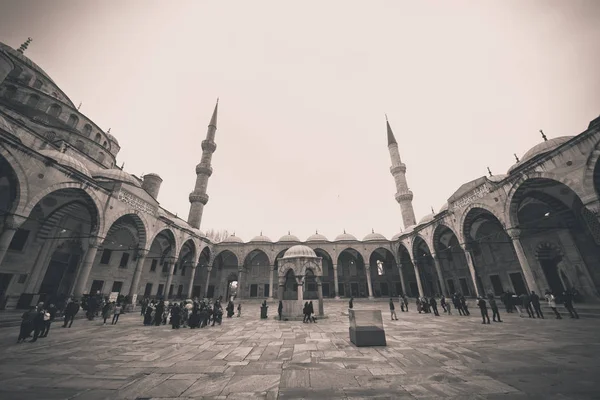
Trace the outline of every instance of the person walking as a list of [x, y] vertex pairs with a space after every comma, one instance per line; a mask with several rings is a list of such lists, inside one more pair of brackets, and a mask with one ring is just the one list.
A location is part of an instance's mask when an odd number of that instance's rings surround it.
[[408, 302], [408, 297], [404, 294], [402, 297], [404, 306], [407, 313], [409, 310], [408, 311], [408, 306], [409, 300]]
[[120, 315], [122, 311], [122, 307], [120, 303], [117, 303], [114, 308], [114, 312], [112, 321], [112, 325], [116, 325], [118, 321]]
[[40, 337], [47, 337], [51, 327], [52, 322], [54, 321], [56, 316], [57, 310], [56, 306], [54, 304], [50, 304], [50, 306], [45, 311], [47, 315], [45, 315], [44, 320], [44, 325], [45, 323], [44, 329], [41, 334]]
[[112, 305], [110, 304], [112, 303], [106, 302], [103, 307], [102, 309], [103, 325], [106, 325], [106, 322], [107, 320], [110, 316]]
[[442, 306], [444, 313], [447, 313], [446, 302], [445, 296], [443, 294], [440, 299], [440, 305]]
[[544, 319], [544, 317], [543, 313], [541, 309], [540, 298], [535, 292], [536, 291], [532, 291], [530, 296], [531, 302], [532, 305], [538, 318]]
[[488, 313], [487, 304], [484, 298], [483, 297], [479, 297], [478, 303], [477, 303], [480, 309], [481, 315], [483, 320], [482, 324], [486, 324], [486, 320], [487, 320], [487, 324], [490, 324], [490, 321]]
[[283, 304], [281, 300], [280, 299], [278, 306], [278, 313], [279, 319], [281, 322], [282, 318]]
[[535, 318], [532, 307], [531, 306], [531, 300], [528, 294], [524, 293], [520, 295], [520, 299], [522, 304], [522, 308], [526, 310], [529, 317], [530, 318]]
[[469, 310], [468, 309], [468, 305], [466, 301], [466, 299], [461, 293], [460, 298], [460, 300], [461, 306], [465, 315], [469, 316], [470, 314]]
[[[241, 303], [239, 303], [237, 309], [237, 317], [241, 317], [242, 307]], [[266, 301], [265, 302], [266, 304]]]
[[45, 327], [44, 320], [45, 322], [45, 311], [43, 308], [43, 303], [39, 303], [36, 309], [36, 313], [33, 319], [33, 324], [34, 334], [33, 339], [29, 342], [36, 342], [39, 337], [41, 333]]
[[75, 315], [79, 312], [80, 308], [80, 306], [77, 300], [72, 300], [67, 304], [64, 315], [64, 321], [63, 328], [69, 328], [72, 326]]
[[562, 295], [563, 300], [563, 304], [569, 313], [571, 318], [579, 319], [579, 315], [578, 314], [574, 308], [573, 303], [573, 299], [574, 297], [571, 291], [569, 291], [565, 290]]
[[395, 306], [392, 298], [390, 298], [389, 303], [389, 307], [391, 315], [391, 320], [398, 320], [395, 310]]
[[549, 307], [552, 309], [556, 316], [556, 319], [562, 319], [562, 317], [558, 311], [557, 312], [555, 298], [551, 291], [546, 291], [545, 297], [547, 301]]
[[494, 322], [502, 322], [501, 318], [500, 320], [499, 309], [494, 296], [491, 294], [488, 295], [489, 304], [493, 314], [493, 318], [492, 318]]
[[31, 306], [29, 309], [22, 314], [22, 319], [20, 327], [20, 331], [17, 343], [21, 343], [31, 336], [31, 334], [34, 328], [34, 320], [36, 316], [36, 310], [35, 306]]
[[435, 316], [440, 316], [440, 315], [437, 308], [437, 302], [434, 295], [433, 295], [429, 301], [429, 304]]

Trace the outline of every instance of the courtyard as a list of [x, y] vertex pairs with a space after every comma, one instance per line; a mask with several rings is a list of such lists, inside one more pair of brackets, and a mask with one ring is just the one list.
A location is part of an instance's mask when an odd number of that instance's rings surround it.
[[388, 347], [358, 348], [349, 342], [347, 301], [325, 301], [325, 311], [328, 317], [313, 324], [298, 322], [280, 322], [272, 319], [277, 303], [270, 304], [270, 320], [259, 320], [259, 302], [244, 302], [242, 318], [223, 319], [223, 325], [196, 330], [186, 329], [172, 330], [170, 326], [144, 327], [139, 313], [124, 314], [116, 326], [104, 325], [99, 318], [92, 322], [82, 319], [75, 320], [72, 329], [63, 329], [60, 322], [54, 323], [49, 336], [34, 343], [16, 344], [18, 327], [0, 329], [0, 398], [13, 400], [37, 398], [86, 400], [115, 399], [364, 399], [530, 399], [558, 400], [598, 398], [597, 371], [600, 366], [599, 319], [530, 319], [500, 312], [504, 322], [482, 325], [478, 309], [471, 308], [471, 317], [419, 314], [412, 303], [410, 312], [402, 313], [396, 305], [399, 321], [390, 321], [387, 302], [355, 301], [355, 309], [382, 309]]

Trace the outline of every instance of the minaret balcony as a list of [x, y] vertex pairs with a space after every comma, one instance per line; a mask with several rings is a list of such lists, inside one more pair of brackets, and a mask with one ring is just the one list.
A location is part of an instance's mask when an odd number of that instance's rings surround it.
[[405, 173], [406, 171], [406, 166], [404, 163], [400, 163], [400, 164], [390, 167], [390, 171], [393, 176], [397, 175], [399, 173]]
[[190, 203], [194, 203], [199, 202], [203, 204], [204, 205], [206, 205], [209, 199], [209, 197], [207, 194], [197, 193], [192, 192], [189, 196], [189, 199]]
[[199, 175], [205, 175], [209, 177], [212, 175], [213, 171], [212, 167], [200, 164], [199, 163], [196, 167], [196, 174]]
[[413, 193], [409, 190], [408, 192], [400, 193], [396, 193], [395, 197], [396, 201], [400, 203], [400, 202], [407, 201], [412, 201], [413, 199]]
[[215, 142], [211, 140], [203, 140], [201, 143], [201, 147], [203, 151], [207, 151], [211, 153], [214, 153], [216, 150], [217, 146]]

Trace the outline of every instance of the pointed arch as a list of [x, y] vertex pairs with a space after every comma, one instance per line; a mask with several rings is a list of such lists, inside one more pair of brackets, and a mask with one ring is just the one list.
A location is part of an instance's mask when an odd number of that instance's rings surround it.
[[140, 248], [144, 249], [152, 242], [148, 242], [148, 229], [149, 223], [145, 215], [132, 208], [130, 208], [112, 215], [106, 219], [105, 225], [106, 231], [100, 234], [101, 237], [106, 237], [117, 222], [124, 223], [131, 222], [136, 229]]
[[6, 171], [7, 178], [11, 187], [10, 190], [13, 191], [11, 198], [9, 213], [18, 213], [25, 208], [29, 195], [29, 183], [25, 172], [21, 164], [11, 152], [3, 146], [0, 146], [0, 167], [2, 171]]

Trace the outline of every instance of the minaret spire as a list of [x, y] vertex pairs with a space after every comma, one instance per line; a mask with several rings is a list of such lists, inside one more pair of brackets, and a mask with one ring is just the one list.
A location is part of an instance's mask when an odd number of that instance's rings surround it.
[[27, 49], [29, 45], [32, 41], [32, 39], [31, 37], [27, 37], [29, 38], [16, 50], [20, 53], [23, 54], [26, 49]]
[[207, 193], [207, 188], [208, 180], [213, 171], [211, 165], [212, 155], [216, 150], [215, 136], [217, 127], [218, 98], [208, 128], [206, 139], [202, 141], [202, 155], [200, 163], [196, 167], [196, 173], [197, 177], [194, 190], [189, 196], [189, 200], [191, 204], [187, 222], [194, 228], [199, 229], [201, 222], [204, 207], [207, 203], [209, 199]]
[[386, 115], [386, 122], [388, 142], [388, 149], [390, 153], [391, 161], [392, 165], [390, 171], [394, 178], [397, 191], [395, 197], [400, 206], [403, 220], [404, 228], [416, 224], [416, 220], [412, 204], [413, 194], [408, 187], [406, 177], [406, 165], [401, 160], [398, 146]]

